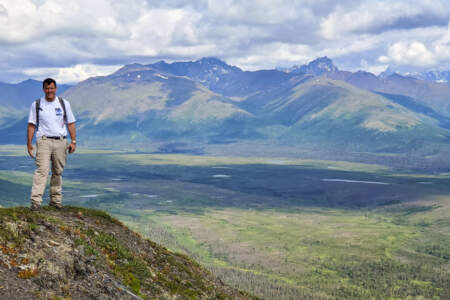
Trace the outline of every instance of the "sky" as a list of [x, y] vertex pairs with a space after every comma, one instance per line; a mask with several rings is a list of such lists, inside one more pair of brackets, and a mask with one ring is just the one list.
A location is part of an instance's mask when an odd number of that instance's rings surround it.
[[0, 81], [14, 83], [30, 78], [41, 80], [47, 77], [53, 77], [60, 83], [76, 83], [92, 76], [107, 75], [124, 65], [136, 62], [146, 64], [162, 60], [169, 62], [197, 60], [203, 57], [215, 57], [246, 70], [270, 69], [305, 64], [319, 57], [328, 56], [339, 69], [352, 71], [363, 70], [377, 74], [389, 67], [400, 72], [414, 72], [434, 70], [450, 70], [450, 0], [340, 0], [163, 0], [13, 0], [0, 0]]

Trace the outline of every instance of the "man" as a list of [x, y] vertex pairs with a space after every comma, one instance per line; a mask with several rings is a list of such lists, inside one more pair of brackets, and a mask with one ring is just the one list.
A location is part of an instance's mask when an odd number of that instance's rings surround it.
[[[34, 101], [30, 108], [27, 132], [27, 143], [28, 153], [36, 162], [36, 169], [34, 174], [33, 183], [31, 194], [31, 209], [36, 211], [40, 209], [49, 171], [51, 165], [52, 174], [50, 184], [50, 200], [49, 205], [58, 209], [62, 209], [62, 181], [61, 177], [66, 161], [66, 157], [67, 151], [72, 154], [76, 148], [76, 140], [75, 119], [68, 101], [56, 96], [57, 86], [54, 79], [48, 78], [43, 81], [43, 90], [45, 97]], [[32, 141], [36, 128], [36, 157], [34, 157]], [[66, 137], [68, 128], [72, 142], [68, 145]]]

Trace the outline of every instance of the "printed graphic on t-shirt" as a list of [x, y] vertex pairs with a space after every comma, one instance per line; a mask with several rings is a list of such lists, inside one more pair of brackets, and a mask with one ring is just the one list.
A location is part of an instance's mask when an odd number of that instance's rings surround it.
[[56, 116], [62, 116], [62, 109], [58, 107], [59, 108], [55, 108]]

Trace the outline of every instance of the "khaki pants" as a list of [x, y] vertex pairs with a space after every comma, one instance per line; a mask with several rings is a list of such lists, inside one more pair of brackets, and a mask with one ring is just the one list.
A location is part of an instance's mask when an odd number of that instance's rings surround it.
[[62, 174], [66, 162], [67, 150], [67, 143], [66, 139], [49, 139], [45, 137], [40, 137], [36, 143], [37, 147], [36, 156], [36, 165], [37, 167], [34, 174], [33, 183], [31, 194], [31, 203], [35, 205], [41, 205], [42, 201], [42, 197], [46, 186], [49, 171], [51, 163], [52, 174], [50, 184], [50, 202], [60, 204], [62, 200]]

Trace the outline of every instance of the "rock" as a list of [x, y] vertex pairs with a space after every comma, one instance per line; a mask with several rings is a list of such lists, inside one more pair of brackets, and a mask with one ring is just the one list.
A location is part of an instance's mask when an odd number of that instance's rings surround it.
[[88, 272], [91, 273], [95, 273], [96, 271], [95, 267], [92, 265], [88, 265], [87, 268]]
[[74, 262], [74, 269], [77, 275], [81, 276], [83, 277], [87, 275], [87, 271], [85, 263], [81, 260], [79, 259], [75, 259]]
[[39, 235], [40, 234], [44, 232], [45, 230], [45, 226], [39, 225], [40, 226], [36, 226], [33, 231], [37, 234]]
[[41, 287], [47, 289], [54, 289], [60, 286], [60, 277], [55, 274], [45, 273], [41, 273], [38, 277], [34, 278], [33, 281], [34, 282]]
[[52, 240], [48, 240], [48, 244], [52, 246], [58, 246], [61, 244]]
[[115, 288], [111, 285], [111, 281], [109, 280], [110, 281], [105, 281], [104, 284], [104, 289], [105, 289], [107, 294], [112, 295], [114, 295], [116, 291], [115, 292]]
[[30, 238], [32, 242], [36, 242], [38, 241], [38, 237], [36, 233], [32, 232], [30, 235]]
[[109, 300], [110, 298], [105, 294], [100, 294], [97, 298], [96, 296], [96, 300]]
[[82, 256], [86, 255], [85, 254], [84, 245], [80, 245], [78, 246], [77, 246], [76, 250], [77, 250], [79, 255]]
[[19, 235], [17, 224], [12, 222], [8, 222], [4, 225], [6, 225], [6, 228], [12, 236], [16, 239], [20, 236]]

